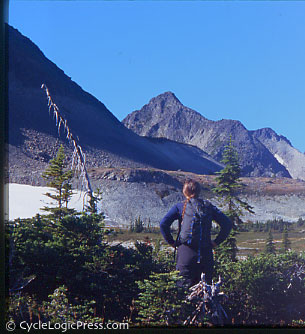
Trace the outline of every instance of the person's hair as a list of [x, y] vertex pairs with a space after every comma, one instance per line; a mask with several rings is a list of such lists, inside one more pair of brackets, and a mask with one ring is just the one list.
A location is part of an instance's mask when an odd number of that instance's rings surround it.
[[191, 179], [187, 179], [189, 180], [186, 180], [183, 186], [183, 193], [186, 198], [183, 209], [182, 215], [182, 219], [184, 218], [185, 210], [186, 210], [186, 206], [188, 202], [191, 198], [196, 198], [199, 196], [200, 192], [200, 187], [199, 183]]
[[184, 196], [188, 199], [191, 198], [198, 197], [200, 192], [200, 187], [199, 183], [191, 179], [187, 179], [189, 180], [186, 180], [183, 186], [183, 192]]

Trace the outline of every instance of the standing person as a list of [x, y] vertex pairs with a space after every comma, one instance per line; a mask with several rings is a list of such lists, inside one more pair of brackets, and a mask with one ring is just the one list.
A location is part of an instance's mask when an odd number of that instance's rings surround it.
[[[168, 213], [164, 216], [160, 223], [160, 230], [165, 240], [173, 247], [178, 247], [176, 269], [180, 271], [180, 274], [183, 278], [182, 284], [187, 288], [199, 282], [202, 273], [205, 273], [207, 283], [211, 285], [214, 263], [212, 250], [227, 238], [232, 228], [232, 224], [229, 218], [207, 200], [199, 199], [200, 189], [199, 183], [189, 178], [184, 184], [183, 189], [183, 193], [186, 199], [183, 203], [178, 203], [172, 207]], [[179, 228], [178, 237], [175, 242], [170, 232], [170, 227], [175, 220], [179, 220]], [[211, 241], [211, 234], [212, 220], [216, 221], [220, 226], [220, 231], [215, 240]]]

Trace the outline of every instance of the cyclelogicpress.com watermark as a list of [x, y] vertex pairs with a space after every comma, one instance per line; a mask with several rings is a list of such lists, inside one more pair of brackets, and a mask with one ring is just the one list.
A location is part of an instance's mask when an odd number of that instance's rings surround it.
[[129, 323], [90, 323], [79, 321], [75, 322], [57, 323], [51, 323], [50, 321], [46, 322], [39, 321], [34, 323], [29, 323], [25, 321], [20, 322], [17, 326], [14, 321], [10, 321], [6, 323], [6, 327], [7, 331], [13, 331], [16, 329], [20, 330], [21, 329], [25, 330], [29, 333], [32, 329], [35, 330], [61, 330], [64, 334], [67, 330], [80, 329], [99, 330], [106, 329], [110, 329], [114, 330], [119, 329], [129, 329]]

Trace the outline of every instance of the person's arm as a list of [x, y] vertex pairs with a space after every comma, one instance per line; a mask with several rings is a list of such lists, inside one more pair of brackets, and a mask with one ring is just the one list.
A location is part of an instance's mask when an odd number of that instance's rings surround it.
[[166, 242], [173, 246], [175, 245], [175, 242], [170, 232], [170, 228], [173, 222], [180, 219], [180, 215], [178, 206], [176, 203], [176, 205], [172, 207], [169, 211], [163, 218], [160, 223], [160, 230], [162, 235]]
[[231, 231], [233, 225], [230, 219], [216, 207], [212, 204], [212, 217], [220, 226], [220, 231], [215, 240], [213, 241], [212, 242], [212, 246], [215, 247], [219, 245], [221, 243], [227, 238]]

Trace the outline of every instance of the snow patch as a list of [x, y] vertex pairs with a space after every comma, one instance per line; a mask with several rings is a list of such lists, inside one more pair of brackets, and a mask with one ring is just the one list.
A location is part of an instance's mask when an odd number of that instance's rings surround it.
[[[20, 184], [11, 183], [11, 184], [6, 185], [6, 191], [8, 199], [8, 208], [6, 205], [6, 219], [13, 220], [17, 218], [29, 218], [35, 216], [37, 213], [42, 214], [47, 214], [45, 211], [41, 210], [42, 207], [47, 206], [56, 206], [53, 200], [44, 195], [47, 192], [54, 193], [54, 190], [48, 187], [42, 187]], [[83, 207], [84, 192], [73, 190], [73, 194], [68, 206], [69, 208], [73, 208], [78, 211], [82, 211]]]
[[282, 159], [278, 154], [274, 154], [274, 156], [280, 164], [281, 164], [286, 167], [286, 164], [284, 160], [283, 161], [283, 157]]

